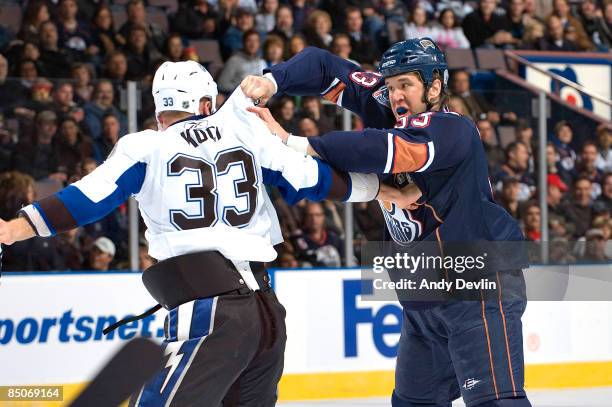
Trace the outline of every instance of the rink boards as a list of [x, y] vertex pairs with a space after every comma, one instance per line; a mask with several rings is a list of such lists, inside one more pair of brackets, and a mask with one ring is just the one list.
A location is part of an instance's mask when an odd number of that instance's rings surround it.
[[[127, 315], [139, 314], [154, 304], [135, 273], [90, 274], [85, 273], [2, 275], [0, 290], [0, 381], [3, 385], [64, 384], [66, 397], [92, 376], [122, 342], [139, 335], [162, 339], [164, 311], [120, 328], [110, 337], [104, 337], [100, 331], [108, 324]], [[286, 308], [288, 338], [284, 375], [280, 388], [280, 398], [286, 400], [349, 397], [386, 396], [392, 390], [394, 361], [401, 327], [401, 309], [397, 303], [364, 301], [360, 295], [360, 271], [356, 269], [309, 270], [277, 270], [272, 273], [277, 295]], [[533, 388], [611, 386], [612, 382], [612, 302], [545, 302], [531, 301], [523, 319], [527, 386]]]

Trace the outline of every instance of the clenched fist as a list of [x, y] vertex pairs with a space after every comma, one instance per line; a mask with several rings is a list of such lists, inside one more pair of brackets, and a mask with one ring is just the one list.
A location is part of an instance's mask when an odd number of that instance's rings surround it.
[[243, 80], [240, 85], [243, 92], [246, 96], [254, 100], [257, 105], [263, 105], [275, 94], [275, 85], [270, 79], [260, 76], [248, 75]]

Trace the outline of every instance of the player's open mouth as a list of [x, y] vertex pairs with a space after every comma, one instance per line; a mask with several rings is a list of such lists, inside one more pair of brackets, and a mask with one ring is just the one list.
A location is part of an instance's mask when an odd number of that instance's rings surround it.
[[396, 108], [396, 112], [399, 117], [403, 116], [409, 113], [409, 112], [408, 108], [401, 106], [400, 106]]

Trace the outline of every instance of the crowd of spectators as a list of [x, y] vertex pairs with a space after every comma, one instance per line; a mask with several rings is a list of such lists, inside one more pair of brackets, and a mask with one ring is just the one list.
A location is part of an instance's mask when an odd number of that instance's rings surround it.
[[[430, 36], [444, 49], [490, 47], [518, 49], [609, 52], [612, 41], [612, 0], [571, 2], [567, 0], [256, 0], [199, 0], [155, 1], [156, 7], [143, 0], [31, 0], [23, 2], [1, 1], [21, 8], [19, 29], [0, 26], [0, 218], [11, 218], [19, 208], [86, 175], [102, 163], [120, 137], [127, 133], [125, 80], [139, 82], [138, 128], [157, 128], [149, 89], [154, 71], [163, 61], [208, 60], [192, 46], [200, 40], [215, 43], [223, 64], [213, 70], [220, 92], [218, 107], [247, 74], [260, 74], [263, 69], [288, 59], [307, 46], [318, 46], [359, 65], [365, 70], [374, 70], [382, 52], [394, 41], [417, 36]], [[596, 135], [579, 135], [587, 141], [578, 146], [573, 141], [575, 128], [563, 120], [555, 125], [547, 151], [549, 173], [547, 186], [552, 240], [609, 240], [611, 232], [612, 164], [610, 126], [599, 126]], [[510, 111], [501, 111], [470, 86], [471, 72], [457, 70], [451, 74], [449, 108], [474, 119], [480, 131], [496, 198], [520, 221], [529, 240], [539, 240], [540, 222], [535, 176], [536, 148], [531, 124]], [[5, 267], [32, 270], [93, 268], [99, 270], [127, 266], [127, 212], [124, 204], [107, 217], [91, 225], [50, 239], [36, 239], [7, 249]], [[291, 208], [271, 189], [286, 239], [277, 262], [281, 267], [341, 266], [345, 255], [342, 204], [303, 202]], [[342, 126], [335, 109], [314, 97], [294, 98], [285, 96], [274, 99], [271, 110], [281, 124], [295, 134], [312, 138]], [[354, 205], [355, 240], [378, 240], [382, 234], [384, 221], [377, 203]], [[500, 126], [515, 127], [515, 137], [507, 143], [497, 134]], [[146, 255], [146, 244], [142, 241], [140, 253], [141, 268], [155, 261]], [[575, 258], [594, 256], [590, 250], [575, 252]], [[361, 128], [360, 119], [353, 117], [353, 128]], [[0, 5], [0, 21], [5, 11]], [[605, 257], [612, 258], [607, 247]]]

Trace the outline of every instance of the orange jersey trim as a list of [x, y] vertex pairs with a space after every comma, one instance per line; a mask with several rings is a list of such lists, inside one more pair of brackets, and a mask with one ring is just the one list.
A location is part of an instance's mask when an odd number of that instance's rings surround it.
[[394, 136], [394, 155], [392, 173], [411, 172], [415, 172], [422, 168], [428, 161], [428, 149], [427, 144], [411, 143], [395, 135]]
[[339, 100], [340, 95], [344, 90], [347, 86], [342, 82], [340, 81], [331, 89], [322, 96], [325, 99], [335, 104], [337, 104], [338, 98]]

